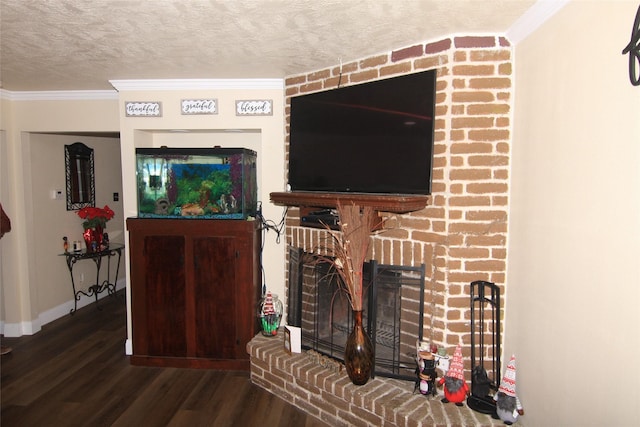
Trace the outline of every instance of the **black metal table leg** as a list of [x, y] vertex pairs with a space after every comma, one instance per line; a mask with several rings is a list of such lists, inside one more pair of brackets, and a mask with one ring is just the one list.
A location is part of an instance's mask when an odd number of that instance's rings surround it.
[[[65, 256], [67, 265], [70, 272], [72, 288], [74, 299], [74, 308], [70, 310], [70, 314], [74, 314], [77, 309], [77, 303], [80, 299], [82, 295], [89, 297], [94, 296], [97, 309], [101, 309], [98, 304], [98, 295], [106, 290], [109, 295], [114, 295], [116, 291], [117, 279], [119, 271], [121, 256], [124, 245], [118, 244], [113, 244], [99, 251], [87, 252], [86, 250], [69, 252], [60, 255]], [[85, 259], [91, 259], [96, 265], [96, 278], [95, 283], [88, 288], [86, 292], [82, 290], [76, 290], [73, 268], [76, 262]], [[118, 256], [118, 262], [114, 282], [110, 282], [110, 260], [116, 253]], [[107, 257], [108, 266], [107, 279], [100, 284], [100, 273], [103, 257]]]

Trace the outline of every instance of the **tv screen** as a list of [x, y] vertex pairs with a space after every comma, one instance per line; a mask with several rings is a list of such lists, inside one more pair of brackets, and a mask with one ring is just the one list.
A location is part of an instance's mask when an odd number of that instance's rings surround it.
[[298, 96], [291, 98], [290, 123], [289, 170], [288, 182], [292, 191], [310, 191], [429, 195], [431, 190], [433, 151], [435, 95], [436, 70], [431, 70], [327, 91]]

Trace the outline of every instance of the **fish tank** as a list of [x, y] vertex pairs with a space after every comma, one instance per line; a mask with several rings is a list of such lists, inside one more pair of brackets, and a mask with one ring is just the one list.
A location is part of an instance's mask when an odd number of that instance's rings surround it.
[[245, 219], [256, 214], [257, 208], [257, 189], [256, 152], [248, 149], [240, 148], [136, 148], [137, 195], [138, 199], [138, 216], [144, 218], [232, 219]]

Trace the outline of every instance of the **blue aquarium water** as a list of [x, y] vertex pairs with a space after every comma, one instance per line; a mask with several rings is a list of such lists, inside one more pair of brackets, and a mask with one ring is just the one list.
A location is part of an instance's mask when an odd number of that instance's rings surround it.
[[138, 217], [153, 218], [244, 219], [257, 213], [256, 153], [252, 150], [237, 148], [164, 148], [136, 148], [136, 164], [138, 203]]

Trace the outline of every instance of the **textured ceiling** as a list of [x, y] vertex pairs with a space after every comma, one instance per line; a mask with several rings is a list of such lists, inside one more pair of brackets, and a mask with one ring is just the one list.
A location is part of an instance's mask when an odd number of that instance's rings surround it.
[[112, 89], [109, 80], [144, 79], [179, 79], [278, 78], [310, 71], [410, 45], [455, 34], [504, 33], [536, 0], [125, 0], [2, 0], [0, 4], [0, 77], [2, 88], [11, 91], [76, 90]]

